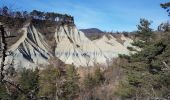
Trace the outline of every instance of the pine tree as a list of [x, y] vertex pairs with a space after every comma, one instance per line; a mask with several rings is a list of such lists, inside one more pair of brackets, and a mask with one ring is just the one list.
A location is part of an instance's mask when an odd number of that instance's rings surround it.
[[61, 82], [60, 78], [61, 74], [61, 70], [60, 72], [59, 68], [56, 68], [52, 66], [48, 66], [48, 67], [42, 70], [40, 74], [40, 81], [39, 79], [40, 84], [40, 88], [39, 95], [41, 96], [43, 96], [41, 95], [46, 96], [52, 99], [53, 98], [59, 98], [55, 96], [58, 96], [57, 90], [58, 91], [60, 92], [59, 88], [58, 90], [59, 84]]
[[[25, 94], [34, 93], [31, 95], [38, 96], [39, 86], [39, 71], [37, 67], [34, 71], [30, 69], [25, 69], [25, 67], [22, 71], [21, 69], [20, 75], [21, 75], [19, 79], [19, 84], [20, 82], [21, 87], [25, 92]], [[19, 94], [19, 98], [26, 99], [29, 97], [26, 97], [26, 95]]]
[[63, 94], [61, 98], [62, 99], [66, 100], [71, 99], [72, 100], [76, 97], [79, 90], [79, 85], [78, 87], [79, 80], [79, 76], [77, 72], [77, 69], [72, 65], [71, 65], [67, 67], [66, 70], [66, 81], [62, 84], [61, 89], [62, 87]]
[[99, 84], [103, 83], [104, 79], [104, 77], [102, 73], [100, 68], [97, 68], [95, 71], [94, 80], [95, 78], [95, 84], [97, 85], [101, 85]]
[[95, 83], [95, 81], [93, 77], [91, 76], [93, 75], [88, 74], [87, 75], [84, 80], [84, 85], [85, 89], [92, 89], [94, 87]]
[[4, 84], [0, 83], [0, 100], [9, 100], [10, 98], [10, 96], [8, 94]]
[[168, 3], [163, 3], [159, 5], [166, 10], [169, 16], [170, 16], [170, 2], [166, 2]]
[[137, 25], [139, 35], [143, 38], [141, 39], [145, 41], [145, 42], [149, 42], [151, 38], [152, 34], [153, 33], [151, 27], [150, 29], [151, 22], [145, 19], [140, 19], [140, 23], [141, 24]]

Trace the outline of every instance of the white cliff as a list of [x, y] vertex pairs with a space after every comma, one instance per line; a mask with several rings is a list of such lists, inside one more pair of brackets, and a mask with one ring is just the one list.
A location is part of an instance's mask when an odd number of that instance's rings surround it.
[[11, 54], [6, 58], [6, 63], [13, 63], [15, 67], [19, 67], [34, 68], [34, 67], [39, 65], [40, 64], [48, 64], [47, 60], [50, 58], [50, 54], [48, 52], [48, 47], [46, 42], [45, 41], [43, 36], [37, 31], [33, 25], [27, 24], [19, 31], [23, 32], [23, 34], [19, 40], [14, 44], [8, 48], [8, 50]]
[[55, 51], [55, 56], [67, 64], [73, 64], [77, 66], [93, 66], [94, 63], [97, 63], [107, 65], [107, 60], [111, 60], [113, 58], [118, 57], [119, 54], [130, 54], [130, 52], [127, 48], [128, 46], [132, 47], [131, 42], [133, 42], [134, 41], [129, 38], [125, 37], [122, 35], [121, 39], [124, 41], [124, 44], [119, 43], [112, 35], [109, 35], [109, 38], [105, 36], [97, 40], [92, 41], [87, 38], [84, 34], [83, 32], [77, 30], [76, 26], [70, 27], [66, 25], [65, 26], [61, 26], [56, 30], [55, 37], [57, 45]]
[[92, 41], [87, 38], [84, 34], [83, 32], [79, 31], [76, 27], [76, 26], [63, 25], [57, 26], [56, 30], [54, 34], [54, 38], [56, 43], [55, 51], [54, 55], [50, 54], [49, 52], [50, 47], [49, 49], [50, 44], [47, 44], [45, 37], [39, 32], [37, 30], [34, 26], [30, 24], [27, 24], [19, 31], [24, 33], [23, 34], [17, 42], [10, 47], [9, 46], [8, 51], [13, 53], [6, 58], [6, 63], [11, 63], [13, 62], [15, 67], [20, 67], [33, 68], [41, 64], [42, 65], [48, 65], [48, 59], [50, 59], [50, 57], [57, 57], [61, 60], [67, 64], [73, 64], [78, 67], [81, 66], [93, 66], [95, 62], [96, 63], [107, 65], [107, 61], [112, 59], [113, 58], [118, 57], [119, 54], [127, 54], [127, 55], [131, 53], [127, 48], [129, 46], [133, 46], [130, 44], [134, 41], [122, 35], [120, 39], [124, 41], [123, 45], [116, 40], [116, 38], [111, 35], [107, 36], [104, 35], [102, 38]]

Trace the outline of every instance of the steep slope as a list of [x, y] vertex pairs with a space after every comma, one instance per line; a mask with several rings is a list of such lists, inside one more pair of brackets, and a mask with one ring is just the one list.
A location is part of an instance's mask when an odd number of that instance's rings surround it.
[[[129, 38], [124, 36], [125, 35], [121, 35], [121, 40], [124, 41], [123, 44], [123, 46], [127, 48], [130, 47], [131, 47], [137, 50], [137, 51], [141, 51], [141, 48], [137, 47], [132, 45], [133, 41], [133, 40]], [[134, 51], [132, 52], [131, 50], [131, 53], [136, 53]]]
[[[70, 27], [66, 25], [64, 26], [60, 26], [57, 30], [55, 34], [55, 37], [57, 44], [56, 48], [55, 53], [56, 56], [63, 61], [68, 64], [73, 64], [77, 66], [86, 66], [93, 65], [94, 61], [97, 60], [99, 62], [104, 60], [104, 56], [102, 52], [97, 46], [84, 35], [84, 33], [78, 31], [75, 26]], [[99, 57], [100, 56], [102, 57]]]
[[55, 37], [57, 45], [55, 51], [55, 56], [56, 56], [64, 62], [68, 64], [73, 64], [77, 66], [93, 66], [95, 62], [96, 63], [103, 64], [103, 65], [107, 65], [107, 61], [110, 60], [115, 57], [118, 57], [119, 54], [129, 54], [130, 52], [127, 48], [127, 46], [132, 46], [129, 44], [133, 41], [130, 39], [122, 36], [122, 40], [125, 40], [124, 45], [115, 40], [117, 39], [112, 36], [113, 35], [109, 35], [110, 38], [104, 36], [100, 39], [93, 41], [89, 40], [84, 34], [83, 32], [77, 30], [75, 26], [69, 27], [71, 26], [64, 25], [66, 26], [61, 26], [56, 30]]
[[11, 54], [6, 59], [6, 63], [13, 63], [16, 68], [22, 67], [31, 68], [41, 65], [42, 67], [47, 65], [48, 64], [48, 60], [52, 57], [56, 57], [67, 64], [73, 64], [78, 67], [81, 66], [92, 66], [97, 63], [103, 65], [107, 65], [108, 61], [112, 59], [113, 58], [118, 57], [119, 54], [128, 54], [132, 53], [126, 48], [133, 45], [130, 43], [134, 41], [122, 35], [121, 37], [121, 41], [124, 41], [123, 44], [118, 42], [116, 38], [111, 35], [105, 35], [101, 38], [93, 41], [87, 38], [84, 33], [78, 30], [75, 25], [61, 24], [54, 26], [56, 29], [54, 33], [49, 34], [55, 38], [51, 38], [54, 39], [55, 43], [46, 42], [47, 37], [38, 31], [38, 29], [34, 27], [33, 23], [24, 25], [22, 29], [19, 29], [19, 33], [22, 33], [22, 36], [12, 45], [8, 48], [8, 50]]
[[23, 34], [19, 40], [14, 44], [8, 48], [8, 51], [11, 52], [11, 55], [6, 58], [6, 63], [14, 63], [14, 66], [18, 68], [18, 67], [22, 67], [31, 68], [39, 65], [40, 64], [48, 64], [47, 59], [51, 58], [50, 57], [50, 54], [48, 52], [48, 47], [45, 41], [44, 42], [44, 37], [36, 30], [34, 26], [30, 24], [26, 24], [20, 31], [24, 32], [23, 33]]
[[113, 58], [118, 57], [119, 54], [128, 54], [131, 52], [126, 48], [127, 47], [123, 45], [117, 41], [116, 42], [116, 38], [115, 38], [111, 35], [106, 36], [105, 34], [101, 39], [95, 40], [94, 42], [100, 49], [104, 54], [107, 59], [109, 60]]

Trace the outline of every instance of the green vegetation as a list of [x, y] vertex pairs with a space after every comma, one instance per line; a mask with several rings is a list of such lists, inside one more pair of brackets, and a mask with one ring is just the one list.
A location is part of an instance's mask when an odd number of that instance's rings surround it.
[[[78, 96], [79, 86], [79, 76], [77, 72], [77, 70], [74, 66], [70, 65], [71, 66], [62, 66], [63, 68], [51, 66], [49, 66], [44, 69], [40, 71], [39, 71], [37, 67], [35, 70], [27, 69], [22, 69], [16, 74], [16, 78], [15, 82], [20, 84], [19, 85], [20, 89], [22, 89], [23, 90], [18, 90], [18, 88], [11, 86], [9, 84], [7, 85], [3, 84], [0, 87], [0, 98], [4, 100], [8, 99], [13, 100], [28, 100], [33, 99], [37, 100], [38, 98], [43, 97], [50, 100], [55, 100], [57, 99], [62, 100], [66, 100], [70, 99], [72, 100]], [[10, 86], [11, 87], [7, 87], [9, 85]]]
[[160, 6], [166, 10], [169, 16], [170, 16], [170, 2], [168, 2], [166, 3], [160, 4]]
[[48, 67], [41, 71], [40, 73], [40, 77], [39, 81], [40, 85], [40, 90], [38, 94], [40, 95], [38, 96], [48, 96], [50, 98], [55, 98], [57, 90], [57, 83], [59, 80], [60, 74], [61, 74], [59, 69], [57, 68], [52, 67], [54, 66], [48, 66]]
[[137, 50], [132, 47], [127, 47], [128, 50], [132, 51], [136, 51]]
[[[139, 32], [138, 32], [140, 39], [144, 40], [145, 42], [136, 41], [132, 44], [136, 46], [142, 47], [142, 51], [132, 55], [127, 59], [127, 57], [123, 57], [127, 60], [127, 64], [123, 66], [124, 70], [126, 73], [126, 79], [122, 81], [119, 87], [119, 94], [122, 98], [123, 99], [131, 98], [140, 99], [157, 99], [155, 98], [163, 99], [167, 98], [170, 93], [170, 83], [170, 71], [169, 67], [170, 61], [169, 56], [170, 58], [170, 33], [166, 31], [165, 33], [161, 33], [152, 35], [154, 33], [149, 27], [150, 23], [146, 20], [140, 20], [140, 25], [138, 25], [138, 28]], [[160, 38], [156, 38], [158, 34], [162, 34]], [[141, 43], [143, 44], [141, 46], [140, 42]]]
[[[21, 86], [21, 87], [25, 92], [26, 93], [30, 93], [28, 92], [34, 91], [35, 94], [33, 94], [37, 96], [38, 95], [39, 87], [39, 71], [37, 67], [35, 70], [35, 71], [29, 69], [25, 69], [24, 67], [20, 73], [20, 75], [19, 80], [18, 80]], [[26, 99], [28, 98], [24, 96], [26, 95], [22, 95], [24, 94], [22, 93], [18, 95], [19, 97], [18, 98], [27, 100]]]
[[20, 18], [29, 19], [31, 18], [40, 20], [44, 20], [57, 21], [70, 22], [70, 23], [74, 22], [74, 20], [72, 16], [66, 14], [64, 15], [58, 13], [50, 12], [43, 12], [36, 10], [31, 11], [33, 12], [21, 11], [14, 11], [11, 9], [10, 9], [6, 6], [5, 6], [1, 8], [0, 6], [0, 16], [3, 16], [15, 18]]
[[90, 89], [94, 88], [95, 86], [99, 86], [103, 83], [105, 79], [104, 80], [103, 72], [99, 69], [101, 68], [97, 68], [94, 73], [94, 75], [88, 74], [85, 78], [84, 80], [84, 84], [85, 88]]
[[[170, 58], [169, 60], [170, 54], [170, 38], [169, 25], [168, 23], [164, 24], [162, 24], [158, 27], [158, 31], [162, 30], [161, 31], [161, 33], [159, 33], [153, 32], [151, 28], [149, 28], [150, 22], [144, 19], [140, 19], [140, 25], [138, 25], [138, 34], [137, 34], [142, 41], [135, 41], [132, 45], [138, 46], [138, 47], [142, 48], [142, 51], [132, 55], [127, 59], [127, 57], [121, 57], [127, 60], [127, 64], [123, 66], [124, 70], [126, 73], [126, 79], [122, 80], [121, 84], [119, 85], [118, 94], [119, 95], [120, 95], [122, 99], [126, 99], [130, 98], [137, 99], [168, 99], [168, 95], [170, 94], [170, 66], [169, 68], [170, 62]], [[165, 9], [169, 9], [170, 5], [169, 6], [170, 3], [161, 4], [161, 6]], [[166, 11], [169, 12], [169, 10]]]
[[[170, 36], [169, 23], [161, 24], [158, 31], [154, 31], [150, 28], [151, 22], [145, 19], [140, 19], [140, 23], [137, 26], [138, 30], [136, 34], [136, 40], [131, 44], [141, 48], [141, 51], [138, 51], [134, 54], [128, 55], [119, 55], [119, 58], [113, 59], [113, 64], [107, 68], [103, 72], [99, 66], [95, 66], [95, 69], [91, 68], [93, 73], [87, 72], [85, 76], [81, 79], [78, 73], [78, 69], [71, 65], [61, 65], [54, 64], [40, 70], [36, 68], [35, 70], [27, 69], [22, 69], [17, 72], [13, 68], [6, 71], [8, 76], [17, 83], [17, 86], [21, 88], [22, 91], [11, 85], [9, 83], [7, 84], [0, 83], [0, 99], [5, 100], [30, 100], [31, 96], [34, 96], [33, 100], [35, 100], [40, 97], [44, 97], [48, 100], [103, 100], [110, 100], [114, 98], [123, 100], [130, 99], [144, 100], [167, 99], [170, 94]], [[169, 12], [170, 3], [164, 3], [160, 5]], [[10, 16], [8, 13], [8, 8], [4, 7], [2, 11], [4, 16]], [[36, 17], [42, 18], [41, 14], [37, 15], [38, 11], [34, 11], [30, 14]], [[19, 12], [16, 12], [16, 16], [23, 17]], [[128, 47], [129, 50], [136, 51], [132, 48]], [[28, 14], [24, 11], [23, 14], [25, 16]], [[48, 19], [55, 20], [51, 17], [46, 18]]]
[[146, 45], [145, 46], [142, 51], [137, 54], [132, 55], [129, 59], [127, 59], [129, 63], [125, 66], [124, 65], [125, 70], [127, 73], [127, 80], [122, 83], [121, 89], [122, 97], [131, 97], [140, 98], [142, 97], [147, 98], [152, 98], [157, 97], [164, 98], [170, 93], [169, 89], [170, 87], [170, 83], [169, 85], [170, 80], [169, 76], [170, 74], [170, 70], [166, 70], [167, 68], [166, 64], [169, 65], [170, 59], [169, 60], [170, 40], [170, 35], [168, 34], [166, 34], [164, 38], [163, 36], [160, 40], [156, 41], [152, 41]]
[[79, 75], [77, 73], [77, 69], [72, 65], [68, 66], [67, 65], [66, 72], [66, 77], [65, 75], [66, 78], [65, 83], [64, 81], [60, 88], [62, 89], [62, 95], [60, 96], [60, 100], [66, 100], [71, 99], [72, 100], [78, 96], [79, 87], [78, 83], [79, 85]]
[[152, 32], [153, 34], [151, 27], [150, 29], [151, 22], [145, 19], [140, 19], [140, 23], [141, 24], [137, 25], [138, 31], [137, 31], [140, 38], [141, 36], [141, 40], [142, 40], [146, 42], [150, 41], [151, 38], [150, 37], [152, 36]]
[[142, 48], [145, 46], [145, 42], [141, 40], [137, 40], [133, 42], [132, 45], [135, 46]]
[[4, 84], [0, 84], [0, 100], [6, 100], [10, 99], [10, 97], [7, 92], [7, 90]]
[[[40, 70], [36, 69], [34, 71], [30, 69], [21, 69], [17, 74], [16, 71], [12, 68], [11, 70], [11, 68], [7, 70], [8, 74], [8, 78], [9, 77], [14, 80], [15, 80], [16, 83], [15, 84], [14, 82], [15, 86], [14, 85], [1, 83], [0, 90], [0, 99], [5, 100], [29, 100], [29, 99], [31, 95], [29, 95], [31, 92], [35, 94], [32, 95], [35, 95], [35, 99], [38, 95], [39, 87], [39, 71]], [[19, 88], [22, 89], [20, 92]], [[13, 83], [12, 81], [11, 83]], [[18, 83], [20, 84], [17, 84]]]
[[58, 100], [63, 100], [74, 99], [76, 97], [79, 90], [78, 82], [79, 80], [79, 76], [78, 76], [76, 68], [74, 66], [70, 65], [71, 66], [67, 66], [66, 69], [58, 68], [56, 68], [52, 66], [47, 67], [46, 69], [42, 70], [40, 78], [40, 89], [39, 96], [45, 96], [51, 99], [52, 100], [55, 98], [60, 99]]

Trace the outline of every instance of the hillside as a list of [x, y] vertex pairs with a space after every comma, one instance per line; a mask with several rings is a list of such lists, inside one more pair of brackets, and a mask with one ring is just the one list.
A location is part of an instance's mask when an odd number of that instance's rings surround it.
[[79, 30], [85, 33], [85, 34], [96, 33], [105, 33], [99, 29], [95, 28], [90, 28], [88, 29], [81, 29]]
[[[16, 37], [8, 39], [7, 46], [8, 44], [8, 51], [12, 53], [12, 55], [9, 55], [6, 60], [6, 63], [12, 63], [13, 59], [14, 60], [15, 66], [15, 68], [22, 66], [28, 68], [33, 68], [38, 65], [41, 64], [45, 65], [49, 64], [48, 61], [51, 58], [56, 57], [58, 58], [67, 64], [73, 64], [78, 67], [81, 66], [93, 66], [95, 62], [96, 63], [103, 64], [101, 65], [107, 66], [107, 61], [109, 61], [113, 58], [118, 57], [119, 54], [129, 54], [132, 52], [127, 49], [127, 47], [132, 47], [131, 43], [134, 41], [129, 38], [124, 36], [123, 34], [118, 37], [120, 38], [116, 38], [111, 35], [104, 35], [100, 38], [95, 40], [96, 41], [92, 41], [86, 37], [84, 33], [78, 30], [74, 24], [73, 21], [68, 20], [68, 22], [66, 21], [55, 21], [35, 19], [16, 18], [10, 17], [5, 17], [1, 16], [0, 19], [1, 23], [5, 25], [6, 29], [6, 33], [7, 31], [9, 35]], [[13, 28], [11, 27], [12, 23], [15, 23], [15, 26]]]
[[[137, 25], [137, 30], [132, 32], [104, 32], [96, 28], [78, 30], [74, 22], [74, 16], [52, 12], [45, 12], [34, 10], [30, 12], [24, 11], [17, 11], [11, 10], [5, 6], [0, 9], [0, 53], [0, 100], [170, 100], [170, 23], [166, 22], [159, 25], [157, 30], [152, 29], [152, 21], [148, 20], [144, 18], [140, 18], [139, 24]], [[104, 15], [102, 14], [107, 14], [113, 18], [115, 18], [112, 14], [103, 12], [104, 11], [111, 11], [109, 5], [107, 10], [103, 6], [99, 14], [104, 21], [100, 20], [101, 24], [112, 20]], [[170, 2], [161, 5], [170, 16]], [[138, 15], [139, 10], [138, 13], [134, 12], [133, 16], [124, 16], [129, 20], [125, 23], [131, 22], [131, 17]], [[85, 18], [90, 15], [95, 15], [95, 11], [90, 11], [87, 15], [83, 15]], [[143, 8], [140, 13], [142, 14], [146, 6], [142, 4]], [[67, 4], [68, 8], [73, 8], [71, 7], [72, 2]], [[154, 5], [149, 9], [156, 11]], [[119, 24], [126, 20], [118, 20]], [[123, 11], [123, 6], [121, 6], [121, 14]], [[129, 1], [126, 2], [124, 6], [128, 5]], [[76, 8], [80, 8], [82, 10], [81, 6], [76, 6]], [[128, 24], [128, 28], [130, 28], [132, 24]], [[111, 7], [115, 4], [111, 3]], [[130, 7], [134, 8], [130, 3]], [[126, 28], [124, 24], [122, 28]], [[137, 1], [139, 2], [146, 3], [142, 1]], [[63, 5], [64, 10], [68, 10], [64, 7]], [[87, 3], [89, 7], [91, 5]], [[148, 5], [149, 1], [146, 2]], [[136, 7], [140, 5], [135, 5]]]
[[88, 38], [92, 40], [101, 38], [101, 37], [106, 33], [100, 30], [101, 29], [94, 28], [90, 28], [88, 29], [80, 29], [80, 31], [84, 32], [84, 33]]

